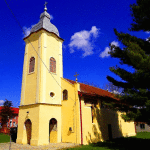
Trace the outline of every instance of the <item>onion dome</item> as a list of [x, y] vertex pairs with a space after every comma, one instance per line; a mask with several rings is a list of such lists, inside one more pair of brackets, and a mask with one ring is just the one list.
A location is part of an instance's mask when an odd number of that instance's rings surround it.
[[30, 32], [30, 33], [35, 32], [43, 28], [44, 29], [50, 32], [51, 32], [55, 33], [59, 38], [59, 34], [58, 30], [55, 25], [53, 25], [50, 21], [50, 15], [51, 14], [47, 13], [47, 9], [45, 4], [44, 12], [40, 15], [40, 20], [37, 24], [33, 26]]

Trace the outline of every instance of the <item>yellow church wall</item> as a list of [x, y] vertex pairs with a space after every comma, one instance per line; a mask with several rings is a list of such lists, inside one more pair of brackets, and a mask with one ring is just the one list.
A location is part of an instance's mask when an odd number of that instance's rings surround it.
[[98, 120], [99, 120], [100, 114], [99, 104], [98, 103], [96, 107], [93, 111], [94, 113], [93, 120], [93, 124], [92, 121], [92, 113], [91, 106], [93, 105], [89, 104], [85, 104], [84, 99], [84, 97], [81, 98], [82, 114], [82, 126], [83, 134], [82, 132], [83, 136], [83, 144], [87, 144], [100, 141], [103, 141], [101, 133], [101, 131]]
[[101, 130], [102, 132], [101, 131], [102, 135], [102, 139], [105, 140], [109, 140], [109, 137], [108, 124], [111, 124], [112, 132], [112, 138], [120, 137], [122, 136], [122, 132], [119, 125], [118, 114], [117, 112], [106, 108], [101, 108], [100, 111], [100, 120], [98, 120], [99, 128], [103, 130]]
[[102, 140], [108, 140], [109, 138], [108, 133], [109, 135], [108, 130], [108, 124], [111, 124], [112, 132], [112, 138], [116, 138], [125, 136], [126, 134], [130, 136], [133, 135], [135, 135], [135, 131], [134, 124], [132, 121], [131, 123], [125, 122], [124, 121], [121, 117], [121, 115], [122, 113], [118, 111], [114, 111], [106, 108], [101, 108], [99, 113], [97, 113], [98, 126], [101, 132], [101, 136]]
[[[78, 93], [76, 85], [74, 85], [70, 83], [64, 79], [62, 78], [61, 82], [62, 84], [62, 116], [62, 142], [80, 143], [81, 143], [80, 132], [81, 132], [80, 127], [79, 104]], [[68, 92], [68, 100], [63, 100], [63, 89], [66, 89]], [[72, 129], [72, 131], [69, 131], [69, 127], [73, 128]]]
[[91, 109], [90, 105], [86, 106], [85, 106], [83, 97], [82, 96], [81, 100], [82, 98], [81, 103], [82, 108], [81, 106], [82, 114], [82, 127], [83, 133], [82, 131], [83, 137], [83, 144], [88, 144], [88, 141], [94, 138], [94, 136], [92, 130], [92, 126], [93, 126], [92, 122]]
[[[46, 145], [50, 143], [54, 143], [58, 143], [61, 142], [61, 105], [52, 105], [46, 104], [42, 104], [40, 105], [39, 122], [39, 145]], [[50, 142], [49, 141], [49, 123], [52, 118], [55, 118], [57, 121], [57, 132], [53, 132], [50, 136], [51, 136], [50, 138]], [[56, 137], [51, 137], [54, 136]]]
[[[27, 144], [27, 134], [25, 125], [25, 121], [28, 119], [30, 119], [32, 124], [31, 141], [31, 145], [35, 145], [38, 144], [38, 140], [39, 134], [38, 135], [39, 125], [39, 109], [38, 105], [34, 106], [36, 105], [30, 105], [26, 106], [20, 106], [19, 109], [18, 127], [17, 136], [17, 143], [20, 144]], [[27, 113], [28, 112], [30, 113]]]
[[[55, 118], [57, 121], [57, 134], [55, 134], [55, 139], [52, 137], [50, 142], [57, 143], [61, 142], [61, 105], [57, 105], [39, 104], [34, 104], [36, 105], [21, 106], [19, 110], [18, 130], [17, 139], [17, 143], [20, 144], [27, 144], [27, 134], [26, 129], [24, 124], [27, 119], [30, 119], [32, 124], [31, 141], [30, 145], [47, 145], [50, 143], [49, 140], [49, 123], [50, 119]], [[29, 111], [29, 112], [27, 115], [27, 111]]]
[[122, 133], [124, 137], [133, 136], [135, 136], [136, 135], [134, 122], [133, 121], [127, 122], [126, 122], [122, 119], [121, 114], [125, 114], [125, 112], [120, 113], [122, 112], [118, 112], [119, 119], [121, 130], [122, 128]]
[[118, 111], [114, 111], [106, 108], [101, 108], [97, 105], [98, 106], [94, 109], [93, 124], [92, 121], [91, 105], [87, 104], [85, 105], [83, 96], [82, 98], [82, 117], [83, 117], [82, 121], [83, 127], [82, 125], [83, 133], [83, 144], [87, 144], [95, 142], [109, 140], [109, 131], [108, 126], [112, 126], [111, 127], [112, 138], [116, 138], [124, 136], [134, 136], [135, 134], [134, 122], [125, 122], [121, 117], [121, 115], [122, 113]]
[[[60, 77], [62, 77], [62, 43], [63, 41], [57, 37], [57, 36], [52, 33], [49, 33], [44, 30], [40, 30], [39, 32], [33, 33], [26, 39], [25, 38], [26, 45], [26, 49], [24, 61], [24, 68], [23, 72], [24, 78], [23, 76], [22, 84], [21, 105], [33, 104], [34, 103], [40, 103], [38, 102], [44, 103], [61, 104], [61, 95], [60, 97], [61, 89], [61, 81]], [[50, 72], [50, 57], [54, 57], [56, 61], [56, 73]], [[31, 57], [35, 56], [35, 68], [34, 72], [30, 73], [29, 72], [29, 62]], [[50, 92], [54, 92], [54, 97], [50, 97]], [[40, 57], [40, 59], [36, 54], [35, 50], [37, 51]]]
[[[36, 95], [37, 79], [36, 81], [37, 77], [37, 72], [38, 60], [37, 62], [38, 58], [37, 53], [36, 54], [35, 50], [37, 51], [38, 50], [38, 46], [39, 40], [40, 32], [35, 34], [31, 34], [29, 38], [27, 39], [25, 39], [26, 45], [26, 50], [24, 58], [25, 62], [24, 60], [24, 66], [26, 66], [22, 69], [24, 69], [23, 72], [26, 75], [23, 77], [22, 86], [23, 90], [21, 91], [23, 92], [24, 90], [24, 94], [22, 93], [21, 102], [22, 105], [32, 104], [36, 102]], [[35, 63], [34, 72], [29, 73], [29, 68], [30, 58], [33, 57], [35, 58]]]
[[[47, 68], [44, 66], [42, 62], [40, 62], [41, 69], [40, 76], [41, 80], [40, 81], [40, 97], [39, 102], [46, 103], [57, 104], [61, 104], [61, 83], [62, 71], [62, 51], [62, 40], [58, 39], [58, 37], [51, 33], [49, 33], [44, 30], [42, 30], [41, 41], [41, 57], [47, 67]], [[50, 59], [51, 57], [55, 58], [56, 62], [56, 73], [50, 72]], [[54, 97], [50, 97], [50, 92], [52, 92], [54, 93]]]

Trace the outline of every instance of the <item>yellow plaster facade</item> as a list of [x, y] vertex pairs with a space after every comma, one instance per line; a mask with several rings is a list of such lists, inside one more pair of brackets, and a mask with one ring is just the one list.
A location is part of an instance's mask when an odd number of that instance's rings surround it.
[[[117, 112], [107, 109], [101, 107], [101, 100], [96, 97], [92, 97], [96, 103], [96, 106], [92, 109], [92, 104], [86, 104], [87, 97], [80, 95], [81, 87], [80, 83], [72, 83], [67, 80], [63, 78], [62, 48], [63, 41], [56, 33], [48, 31], [47, 29], [41, 28], [36, 31], [32, 32], [29, 36], [24, 39], [26, 44], [24, 58], [23, 74], [22, 81], [21, 100], [19, 110], [18, 128], [17, 139], [17, 143], [21, 144], [40, 145], [47, 145], [50, 143], [68, 142], [82, 144], [87, 144], [91, 142], [95, 142], [107, 140], [111, 138], [115, 138], [123, 136], [132, 136], [136, 134], [135, 131], [134, 122], [125, 122], [121, 117], [121, 112]], [[56, 61], [56, 73], [50, 71], [50, 58], [53, 57]], [[30, 60], [31, 56], [35, 58], [34, 71], [29, 73]], [[63, 93], [64, 90], [67, 90], [67, 98], [64, 100]], [[92, 119], [92, 110], [93, 112], [93, 122]]]

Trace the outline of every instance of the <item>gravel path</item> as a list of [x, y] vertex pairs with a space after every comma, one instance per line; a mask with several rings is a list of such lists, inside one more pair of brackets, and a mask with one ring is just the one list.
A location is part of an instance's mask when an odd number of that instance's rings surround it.
[[[68, 143], [52, 143], [48, 145], [44, 146], [37, 146], [25, 145], [19, 144], [12, 142], [11, 143], [11, 150], [26, 150], [30, 149], [37, 150], [56, 150], [64, 148], [72, 147], [77, 146], [81, 145], [80, 144]], [[0, 150], [9, 150], [10, 143], [0, 143]]]

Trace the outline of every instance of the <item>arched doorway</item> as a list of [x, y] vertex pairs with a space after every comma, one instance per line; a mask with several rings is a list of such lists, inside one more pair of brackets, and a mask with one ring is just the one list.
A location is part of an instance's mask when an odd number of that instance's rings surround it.
[[111, 124], [108, 124], [108, 134], [109, 140], [112, 140], [112, 129]]
[[26, 131], [27, 137], [27, 144], [30, 144], [31, 136], [32, 128], [32, 124], [30, 119], [27, 119], [25, 122]]
[[52, 118], [49, 122], [49, 142], [52, 143], [57, 143], [57, 120], [54, 118]]

